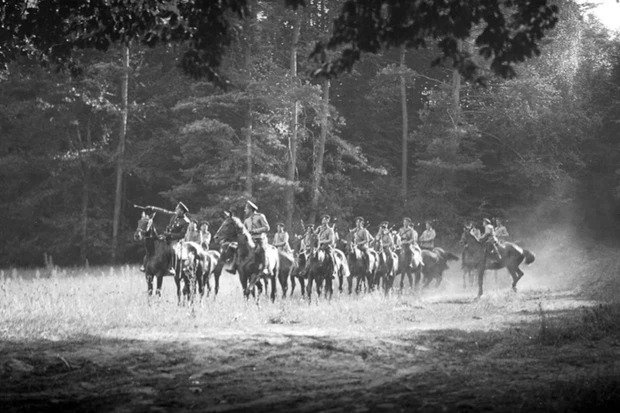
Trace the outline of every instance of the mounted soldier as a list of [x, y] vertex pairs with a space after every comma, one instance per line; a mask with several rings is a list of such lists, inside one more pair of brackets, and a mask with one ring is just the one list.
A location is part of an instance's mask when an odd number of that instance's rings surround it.
[[509, 235], [507, 229], [503, 224], [499, 218], [496, 218], [495, 221], [496, 224], [494, 229], [495, 233], [495, 235], [500, 243], [504, 243], [508, 241]]
[[419, 239], [419, 245], [421, 249], [431, 250], [434, 248], [434, 244], [436, 236], [436, 233], [432, 226], [431, 220], [425, 222], [426, 229], [421, 235]]
[[199, 231], [200, 233], [200, 240], [201, 238], [200, 244], [206, 252], [207, 251], [208, 251], [210, 247], [211, 239], [211, 234], [209, 231], [209, 224], [207, 221], [203, 221], [200, 225]]
[[390, 231], [388, 227], [389, 223], [385, 221], [380, 224], [379, 229], [375, 237], [375, 249], [381, 256], [384, 262], [386, 262], [390, 265], [394, 264], [390, 262], [392, 256], [391, 252], [395, 250], [394, 240]]
[[[155, 212], [152, 207], [149, 206], [145, 207], [140, 207], [136, 205], [133, 207], [137, 207], [142, 209], [141, 216], [141, 220], [139, 221], [143, 221], [145, 222], [154, 220]], [[145, 254], [144, 258], [143, 256], [143, 261], [139, 269], [141, 272], [145, 272], [146, 261], [147, 259], [147, 254]]]
[[314, 241], [316, 237], [315, 232], [315, 228], [313, 224], [306, 225], [306, 230], [301, 240], [299, 252], [299, 267], [301, 270], [300, 276], [304, 277], [305, 275], [306, 265], [314, 247]]
[[418, 242], [418, 235], [417, 231], [413, 228], [411, 219], [407, 217], [403, 219], [403, 227], [399, 228], [398, 234], [401, 240], [401, 247], [405, 250], [410, 250], [412, 254], [415, 248], [419, 249]]
[[182, 242], [179, 242], [185, 238], [190, 221], [187, 215], [189, 211], [186, 205], [182, 202], [178, 202], [173, 212], [165, 209], [153, 206], [148, 206], [152, 211], [159, 212], [172, 216], [163, 234], [166, 240], [175, 252], [173, 259], [172, 265], [168, 272], [172, 275], [176, 274], [176, 270], [180, 271], [180, 264], [182, 257]]
[[364, 218], [358, 216], [355, 221], [356, 223], [356, 228], [352, 231], [354, 231], [354, 245], [359, 248], [362, 253], [362, 257], [364, 261], [364, 265], [368, 268], [370, 261], [368, 249], [369, 245], [374, 239], [367, 229], [364, 226]]
[[258, 212], [258, 206], [252, 202], [248, 200], [245, 206], [245, 213], [246, 217], [244, 221], [244, 224], [250, 233], [256, 245], [257, 256], [259, 257], [259, 269], [265, 276], [268, 272], [267, 254], [264, 252], [267, 245], [267, 233], [270, 229], [269, 224], [264, 214]]
[[285, 231], [285, 227], [284, 223], [276, 223], [277, 231], [274, 235], [273, 244], [278, 250], [284, 252], [288, 254], [292, 253], [292, 250], [289, 244], [289, 234]]
[[328, 272], [335, 276], [336, 259], [333, 251], [336, 244], [336, 236], [333, 228], [329, 225], [331, 218], [328, 214], [324, 214], [321, 220], [321, 225], [317, 229], [316, 233], [318, 238], [317, 243], [319, 249], [325, 251], [328, 268]]
[[482, 222], [483, 224], [484, 231], [481, 237], [478, 238], [478, 240], [486, 245], [486, 250], [492, 254], [494, 254], [497, 258], [501, 259], [501, 257], [497, 245], [498, 241], [495, 234], [495, 230], [491, 222], [488, 218], [483, 218]]

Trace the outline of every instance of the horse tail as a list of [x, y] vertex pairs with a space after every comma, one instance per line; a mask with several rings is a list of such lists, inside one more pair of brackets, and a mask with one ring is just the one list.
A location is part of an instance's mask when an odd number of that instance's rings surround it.
[[535, 255], [530, 251], [526, 249], [523, 249], [523, 254], [525, 257], [525, 264], [529, 265], [530, 264], [535, 261]]

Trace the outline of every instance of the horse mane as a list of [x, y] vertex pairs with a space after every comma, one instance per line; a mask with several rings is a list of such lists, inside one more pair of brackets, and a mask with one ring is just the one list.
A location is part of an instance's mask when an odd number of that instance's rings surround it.
[[237, 229], [241, 231], [241, 235], [246, 241], [248, 246], [252, 249], [256, 246], [249, 231], [245, 226], [241, 220], [241, 219], [235, 216], [231, 215], [230, 218], [235, 225]]

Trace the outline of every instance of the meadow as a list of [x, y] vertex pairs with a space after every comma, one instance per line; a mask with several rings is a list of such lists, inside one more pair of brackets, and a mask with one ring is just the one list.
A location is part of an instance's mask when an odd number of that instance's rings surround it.
[[266, 299], [244, 301], [236, 276], [224, 272], [219, 296], [209, 296], [193, 307], [177, 305], [174, 280], [165, 277], [162, 297], [147, 297], [144, 277], [135, 266], [24, 270], [5, 270], [0, 273], [0, 377], [4, 385], [0, 406], [3, 411], [88, 410], [125, 410], [130, 411], [181, 410], [219, 411], [234, 410], [334, 410], [339, 411], [458, 410], [567, 411], [585, 406], [603, 409], [619, 405], [620, 307], [617, 300], [619, 267], [611, 250], [597, 250], [589, 253], [590, 261], [569, 253], [559, 262], [557, 251], [550, 250], [529, 267], [517, 293], [510, 291], [506, 272], [487, 273], [487, 294], [477, 301], [474, 287], [463, 289], [458, 264], [453, 266], [441, 287], [417, 294], [406, 288], [403, 293], [335, 294], [332, 299], [303, 300], [299, 294], [272, 302]]

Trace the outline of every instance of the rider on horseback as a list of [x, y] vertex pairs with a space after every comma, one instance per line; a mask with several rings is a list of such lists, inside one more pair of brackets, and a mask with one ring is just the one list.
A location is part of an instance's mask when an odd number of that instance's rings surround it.
[[267, 243], [267, 238], [266, 233], [271, 229], [264, 214], [258, 212], [258, 207], [252, 201], [246, 201], [245, 209], [246, 219], [244, 220], [244, 224], [250, 233], [256, 244], [257, 255], [259, 258], [259, 270], [262, 270], [262, 274], [267, 274], [269, 270], [268, 269], [267, 256], [265, 250]]
[[168, 224], [163, 235], [175, 252], [172, 264], [168, 272], [172, 275], [174, 275], [180, 263], [181, 255], [181, 244], [179, 241], [185, 237], [190, 221], [187, 215], [189, 211], [186, 205], [182, 202], [178, 202], [173, 212], [162, 208], [152, 206], [148, 206], [152, 211], [159, 212], [170, 215], [173, 215]]
[[313, 246], [313, 241], [315, 236], [314, 231], [314, 224], [310, 224], [306, 226], [306, 232], [301, 240], [299, 252], [299, 266], [302, 270], [300, 276], [305, 277], [306, 264], [312, 252]]
[[289, 234], [284, 230], [285, 226], [284, 223], [281, 222], [276, 224], [277, 231], [274, 235], [273, 244], [278, 250], [287, 253], [291, 253], [292, 250], [289, 244]]
[[[401, 254], [407, 254], [407, 250], [409, 253], [412, 260], [416, 251], [421, 254], [421, 250], [418, 244], [418, 235], [417, 231], [413, 228], [411, 219], [407, 217], [403, 219], [403, 227], [400, 228], [398, 233], [401, 239], [401, 246], [402, 250]], [[402, 255], [403, 257], [407, 257], [407, 255]]]
[[431, 250], [434, 248], [434, 244], [436, 235], [435, 230], [433, 229], [431, 221], [425, 221], [426, 228], [421, 235], [419, 239], [419, 244], [421, 249]]
[[[152, 207], [148, 206], [142, 209], [141, 218], [140, 222], [144, 222], [151, 221], [153, 218], [154, 220], [155, 212]], [[139, 269], [142, 272], [146, 271], [145, 270], [147, 255], [145, 254], [143, 261]]]
[[209, 224], [207, 221], [203, 221], [200, 225], [199, 231], [200, 233], [200, 244], [206, 252], [207, 250], [208, 252], [210, 246], [211, 238], [212, 237], [210, 232], [209, 231]]
[[479, 237], [478, 241], [485, 243], [486, 249], [487, 251], [498, 258], [501, 258], [497, 245], [498, 242], [495, 234], [495, 230], [491, 222], [488, 218], [483, 218], [483, 222], [484, 232], [481, 237]]
[[355, 221], [356, 223], [356, 227], [354, 230], [354, 245], [359, 248], [362, 253], [362, 257], [365, 267], [368, 268], [370, 264], [370, 259], [369, 255], [368, 250], [369, 243], [373, 241], [374, 238], [372, 236], [366, 228], [364, 228], [364, 218], [358, 216]]
[[327, 214], [322, 215], [321, 225], [317, 228], [318, 242], [318, 248], [323, 250], [326, 254], [328, 273], [335, 277], [336, 260], [333, 249], [336, 243], [336, 238], [334, 230], [329, 224], [331, 217]]
[[496, 224], [494, 230], [495, 231], [495, 235], [500, 243], [504, 243], [508, 240], [509, 234], [506, 227], [503, 224], [499, 218], [495, 218], [495, 222]]
[[395, 246], [393, 237], [388, 228], [389, 224], [386, 220], [380, 224], [379, 230], [375, 238], [375, 248], [381, 255], [382, 261], [392, 266], [392, 263], [388, 261], [390, 261], [392, 256], [391, 252], [393, 251]]

